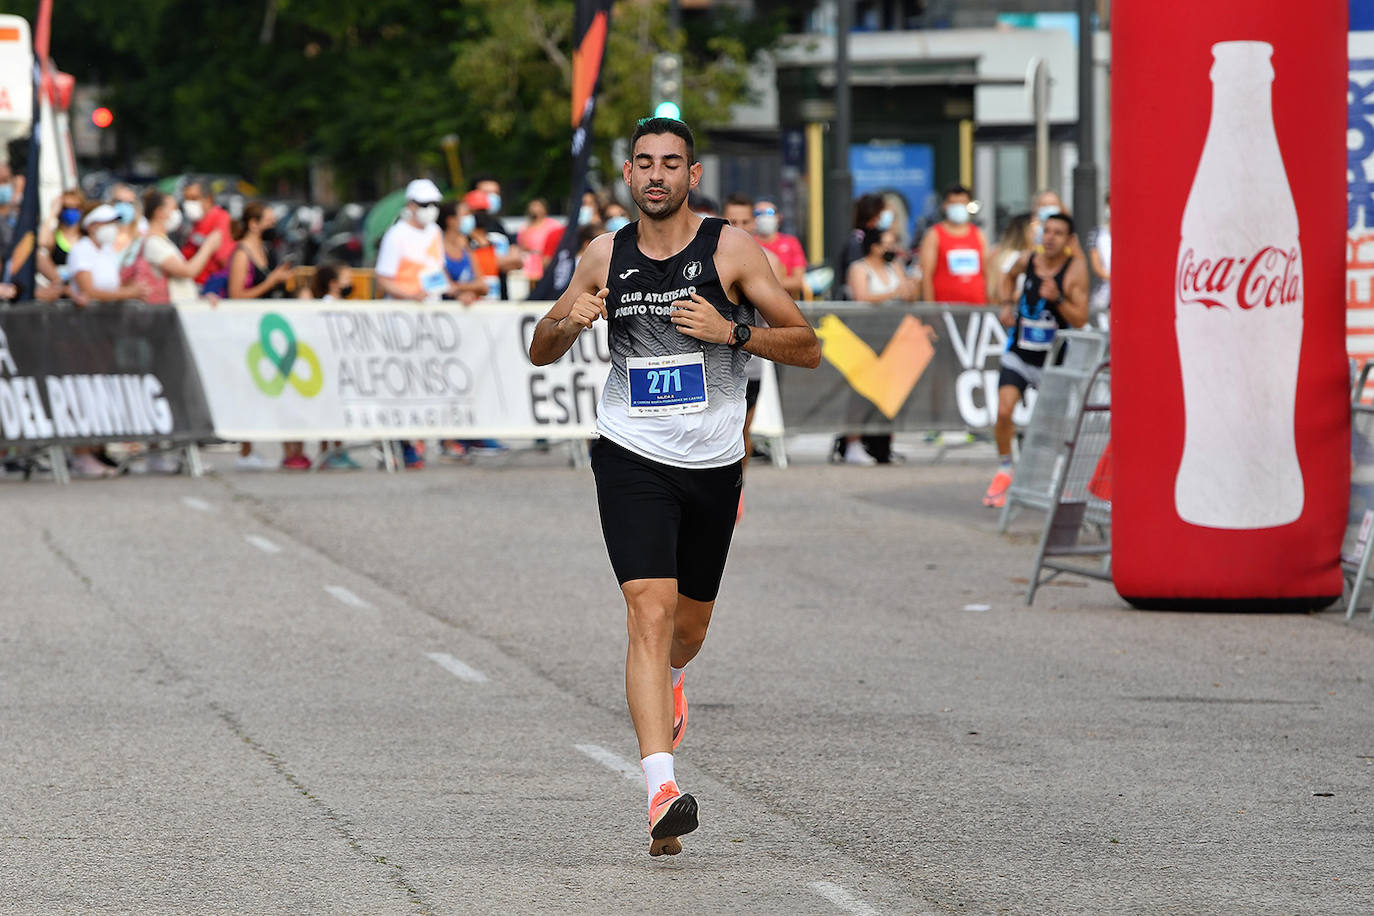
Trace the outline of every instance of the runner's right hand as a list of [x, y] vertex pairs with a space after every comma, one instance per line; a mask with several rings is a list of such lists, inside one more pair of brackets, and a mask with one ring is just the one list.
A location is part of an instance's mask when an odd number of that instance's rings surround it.
[[590, 327], [598, 317], [608, 319], [608, 312], [606, 308], [605, 301], [609, 293], [609, 288], [603, 288], [595, 294], [582, 293], [573, 304], [569, 313], [565, 319], [577, 327], [579, 332]]

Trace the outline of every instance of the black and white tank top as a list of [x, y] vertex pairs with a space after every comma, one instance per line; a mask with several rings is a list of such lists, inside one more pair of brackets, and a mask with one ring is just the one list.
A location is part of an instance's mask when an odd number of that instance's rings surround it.
[[[597, 430], [612, 441], [649, 459], [680, 468], [707, 468], [728, 465], [744, 457], [743, 424], [745, 413], [746, 367], [751, 355], [723, 344], [705, 343], [680, 332], [670, 320], [675, 301], [688, 299], [693, 291], [711, 303], [728, 321], [754, 325], [754, 309], [747, 303], [731, 303], [717, 273], [714, 256], [725, 219], [703, 218], [693, 239], [680, 253], [662, 261], [649, 258], [638, 249], [638, 219], [615, 234], [608, 274], [609, 341], [612, 366], [598, 409]], [[631, 416], [627, 359], [699, 354], [703, 355], [707, 406], [699, 412], [657, 416]]]

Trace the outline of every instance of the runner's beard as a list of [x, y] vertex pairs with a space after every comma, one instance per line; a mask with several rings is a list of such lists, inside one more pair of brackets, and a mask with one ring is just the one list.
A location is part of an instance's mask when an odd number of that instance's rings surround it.
[[[651, 220], [660, 220], [669, 218], [680, 209], [689, 194], [686, 188], [676, 191], [672, 187], [664, 185], [644, 185], [632, 194], [635, 203], [643, 216]], [[647, 197], [647, 193], [651, 188], [665, 190], [669, 193], [665, 198], [656, 201]]]

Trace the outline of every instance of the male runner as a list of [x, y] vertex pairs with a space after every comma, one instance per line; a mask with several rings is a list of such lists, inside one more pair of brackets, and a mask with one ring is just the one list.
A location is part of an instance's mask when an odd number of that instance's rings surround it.
[[[777, 281], [758, 243], [747, 232], [692, 213], [683, 204], [702, 178], [690, 129], [678, 120], [649, 117], [638, 124], [622, 174], [643, 217], [614, 233], [597, 237], [579, 263], [568, 288], [535, 329], [529, 355], [536, 366], [555, 362], [597, 318], [607, 318], [613, 366], [598, 407], [598, 432], [592, 458], [604, 537], [627, 607], [626, 693], [646, 777], [652, 856], [681, 852], [680, 836], [697, 828], [697, 802], [676, 786], [672, 752], [682, 738], [687, 718], [682, 669], [698, 652], [706, 634], [733, 531], [742, 478], [745, 365], [752, 355], [812, 369], [820, 363], [820, 347], [814, 332]], [[755, 308], [770, 327], [752, 327]]]
[[[984, 506], [1002, 507], [1005, 503], [1007, 490], [1012, 481], [1011, 443], [1014, 432], [1012, 412], [1028, 386], [1038, 387], [1042, 370], [1058, 329], [1082, 327], [1087, 321], [1089, 310], [1089, 283], [1084, 259], [1072, 256], [1070, 246], [1074, 231], [1071, 217], [1057, 212], [1045, 217], [1041, 251], [1024, 254], [1010, 270], [1003, 273], [999, 286], [1003, 324], [1008, 327], [1007, 344], [1000, 362], [998, 415], [994, 431], [1001, 464], [984, 497]], [[1013, 299], [1013, 278], [1025, 273], [1020, 298]]]

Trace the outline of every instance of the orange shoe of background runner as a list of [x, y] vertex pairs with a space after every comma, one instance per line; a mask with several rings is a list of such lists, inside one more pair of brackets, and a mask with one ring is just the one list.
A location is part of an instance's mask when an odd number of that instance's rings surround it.
[[683, 850], [678, 838], [696, 829], [698, 825], [698, 804], [692, 795], [681, 793], [674, 781], [661, 784], [650, 805], [649, 817], [651, 841], [650, 856], [677, 855]]
[[684, 692], [685, 682], [685, 672], [682, 679], [673, 689], [674, 719], [672, 745], [674, 751], [682, 741], [688, 716], [688, 707]]
[[992, 480], [984, 497], [983, 502], [985, 506], [1000, 508], [1005, 504], [1006, 493], [1012, 481], [1012, 474], [1006, 470], [999, 470]]

